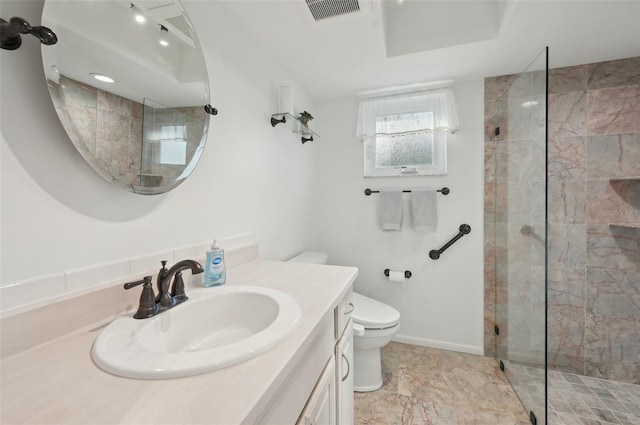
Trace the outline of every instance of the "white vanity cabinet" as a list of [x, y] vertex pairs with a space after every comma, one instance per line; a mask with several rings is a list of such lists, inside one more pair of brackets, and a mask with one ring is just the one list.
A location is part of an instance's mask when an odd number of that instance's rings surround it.
[[353, 425], [354, 421], [353, 363], [353, 336], [351, 314], [353, 310], [352, 291], [349, 291], [334, 310], [333, 331], [333, 345], [334, 351], [322, 372], [298, 420], [295, 425]]
[[[245, 262], [229, 270], [226, 288], [254, 283], [288, 294], [297, 301], [302, 312], [299, 322], [287, 338], [260, 355], [232, 366], [188, 377], [161, 381], [126, 379], [102, 371], [93, 363], [89, 354], [97, 337], [96, 329], [135, 303], [135, 298], [122, 298], [122, 287], [118, 285], [49, 305], [3, 317], [1, 334], [5, 356], [1, 358], [2, 409], [0, 422], [16, 424], [89, 423], [100, 417], [102, 423], [125, 425], [145, 423], [196, 423], [278, 425], [308, 424], [319, 425], [351, 425], [352, 405], [353, 393], [349, 378], [354, 372], [349, 350], [351, 286], [357, 275], [357, 268], [338, 266], [325, 267], [257, 259], [257, 246], [241, 252]], [[98, 295], [102, 299], [121, 300], [121, 304], [104, 306], [79, 326], [66, 320], [69, 311], [80, 311]], [[115, 405], [125, 405], [139, 394], [152, 395], [136, 399], [136, 409], [104, 409], [105, 396]], [[157, 405], [171, 405], [177, 394], [194, 394], [182, 401], [182, 409], [157, 409]], [[60, 388], [65, 388], [65, 406], [47, 401], [60, 399]], [[189, 291], [212, 291], [207, 288], [193, 288]], [[234, 256], [229, 252], [228, 265]], [[39, 396], [33, 399], [35, 387]], [[41, 329], [51, 329], [45, 335]], [[181, 308], [196, 304], [185, 303]]]
[[[335, 342], [334, 333], [334, 315], [332, 311], [328, 312], [304, 345], [294, 367], [290, 371], [279, 392], [274, 398], [273, 402], [259, 419], [251, 422], [257, 425], [276, 424], [307, 424], [312, 423], [320, 425], [335, 425], [335, 367], [334, 346]], [[326, 422], [307, 422], [312, 415], [317, 419], [325, 417], [321, 412], [322, 408], [314, 405], [323, 404], [324, 400], [320, 394], [324, 391], [331, 391], [331, 403], [325, 406], [331, 409], [330, 415], [334, 420]], [[327, 387], [325, 381], [325, 377], [328, 373], [331, 377], [331, 386]], [[305, 418], [306, 413], [309, 417]]]
[[338, 425], [353, 425], [354, 421], [354, 384], [353, 361], [353, 333], [352, 322], [350, 319], [342, 336], [336, 345], [335, 349], [336, 367], [336, 401], [337, 409], [336, 413]]
[[354, 384], [353, 361], [353, 328], [351, 316], [354, 308], [353, 301], [353, 293], [350, 289], [336, 308], [334, 314], [334, 322], [335, 326], [334, 331], [336, 340], [335, 351], [336, 373], [336, 416], [337, 424], [342, 425], [353, 425], [354, 421]]
[[322, 373], [296, 425], [336, 425], [336, 398], [335, 361], [332, 356]]

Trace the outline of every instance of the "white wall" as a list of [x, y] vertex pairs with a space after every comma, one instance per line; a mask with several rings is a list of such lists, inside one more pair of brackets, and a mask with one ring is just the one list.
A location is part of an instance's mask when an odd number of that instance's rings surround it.
[[[269, 116], [277, 111], [279, 86], [293, 85], [296, 109], [315, 111], [314, 105], [292, 78], [261, 49], [258, 42], [250, 38], [220, 2], [182, 1], [199, 35], [206, 59], [212, 90], [211, 104], [221, 112], [212, 118], [206, 149], [193, 176], [169, 194], [150, 197], [132, 194], [114, 187], [97, 175], [78, 154], [58, 121], [45, 84], [39, 44], [32, 36], [23, 36], [23, 46], [16, 51], [0, 51], [1, 141], [1, 282], [3, 288], [34, 278], [195, 244], [214, 238], [224, 238], [248, 232], [253, 232], [261, 248], [261, 258], [286, 259], [310, 245], [311, 233], [308, 225], [314, 199], [313, 187], [318, 146], [313, 144], [301, 145], [300, 138], [281, 126], [272, 129]], [[33, 24], [40, 22], [43, 1], [2, 1], [0, 12], [3, 18], [21, 16]]]
[[[65, 276], [64, 272], [197, 244], [215, 237], [224, 238], [248, 232], [254, 233], [264, 259], [285, 259], [305, 249], [327, 250], [332, 263], [357, 266], [361, 270], [355, 289], [394, 306], [402, 313], [402, 327], [397, 339], [431, 346], [481, 353], [483, 329], [482, 209], [483, 125], [483, 81], [464, 82], [455, 85], [462, 129], [449, 139], [449, 173], [446, 177], [362, 178], [362, 144], [355, 141], [356, 99], [314, 105], [301, 87], [250, 38], [221, 2], [183, 1], [202, 43], [212, 86], [211, 104], [219, 109], [219, 115], [212, 118], [208, 142], [203, 157], [191, 178], [169, 194], [150, 197], [131, 194], [114, 187], [94, 173], [75, 150], [58, 121], [44, 81], [37, 40], [26, 37], [20, 50], [0, 52], [1, 211], [1, 296], [15, 293], [6, 289], [45, 275]], [[439, 197], [439, 230], [434, 234], [413, 233], [406, 217], [402, 232], [380, 232], [377, 219], [377, 195], [365, 197], [362, 190], [391, 187], [408, 188], [423, 186], [450, 187], [451, 195]], [[282, 125], [272, 129], [268, 120], [277, 107], [279, 87], [285, 84], [294, 86], [296, 110], [309, 109], [316, 118], [313, 123], [321, 138], [304, 145]], [[21, 16], [33, 23], [40, 22], [42, 1], [1, 1], [2, 17]], [[462, 223], [471, 224], [472, 231], [436, 261], [428, 259], [428, 252], [450, 240]], [[411, 270], [414, 276], [402, 285], [385, 281], [383, 269]], [[63, 282], [46, 296], [70, 289]], [[21, 291], [21, 302], [39, 294]]]
[[[460, 119], [460, 131], [448, 138], [448, 174], [443, 176], [375, 178], [363, 178], [363, 144], [355, 140], [358, 101], [350, 99], [320, 105], [319, 112], [324, 124], [319, 129], [322, 138], [319, 144], [317, 230], [316, 249], [328, 252], [330, 264], [355, 265], [360, 269], [354, 290], [394, 306], [401, 314], [401, 328], [396, 339], [417, 344], [482, 354], [483, 349], [483, 80], [454, 84]], [[436, 233], [427, 234], [413, 232], [409, 218], [410, 194], [405, 194], [403, 226], [401, 232], [384, 232], [380, 230], [377, 212], [378, 195], [364, 196], [363, 189], [437, 187], [446, 187], [452, 190], [448, 196], [438, 195], [439, 222]], [[438, 261], [431, 260], [427, 255], [430, 250], [439, 248], [457, 233], [461, 223], [470, 224], [472, 231], [447, 250]], [[391, 283], [382, 275], [385, 268], [411, 271], [414, 275], [403, 283]]]

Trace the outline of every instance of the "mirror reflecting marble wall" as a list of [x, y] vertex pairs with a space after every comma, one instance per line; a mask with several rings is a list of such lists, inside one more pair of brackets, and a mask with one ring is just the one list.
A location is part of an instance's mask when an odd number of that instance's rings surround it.
[[183, 182], [194, 169], [204, 149], [210, 119], [204, 107], [208, 103], [209, 87], [205, 62], [193, 27], [179, 2], [144, 0], [133, 4], [127, 1], [45, 1], [42, 22], [58, 34], [59, 44], [42, 49], [44, 69], [52, 101], [62, 124], [78, 151], [97, 173], [115, 185], [139, 194], [154, 194], [167, 192]]

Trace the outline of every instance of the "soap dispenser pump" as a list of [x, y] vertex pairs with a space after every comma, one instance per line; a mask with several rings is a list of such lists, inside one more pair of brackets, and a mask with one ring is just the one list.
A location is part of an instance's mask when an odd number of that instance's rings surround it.
[[206, 260], [204, 282], [204, 286], [208, 287], [221, 285], [226, 282], [226, 270], [224, 256], [224, 250], [217, 245], [217, 241], [214, 239], [210, 249], [206, 253]]

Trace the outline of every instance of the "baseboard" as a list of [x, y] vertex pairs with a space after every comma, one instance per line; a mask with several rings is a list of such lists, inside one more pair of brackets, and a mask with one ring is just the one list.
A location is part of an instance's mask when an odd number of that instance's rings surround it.
[[483, 347], [452, 343], [451, 342], [426, 339], [402, 335], [396, 335], [392, 340], [396, 342], [404, 343], [414, 345], [446, 350], [467, 353], [469, 354], [484, 355], [484, 351]]

